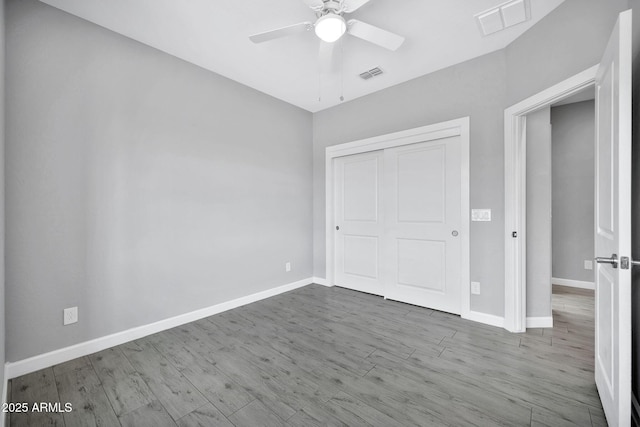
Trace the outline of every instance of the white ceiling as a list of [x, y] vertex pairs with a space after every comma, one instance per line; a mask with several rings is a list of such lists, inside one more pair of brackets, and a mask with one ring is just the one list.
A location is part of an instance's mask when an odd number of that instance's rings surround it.
[[[342, 45], [342, 72], [320, 73], [318, 55], [320, 43], [313, 32], [259, 44], [252, 43], [247, 37], [252, 34], [305, 21], [314, 21], [315, 14], [300, 0], [40, 0], [53, 6], [290, 103], [314, 112], [339, 104], [341, 92], [348, 101], [505, 47], [565, 0], [531, 0], [531, 20], [486, 37], [480, 34], [474, 15], [504, 2], [504, 0], [373, 0], [349, 16], [383, 28], [406, 37], [406, 41], [395, 53], [347, 35]], [[358, 74], [377, 66], [383, 69], [384, 75], [365, 81]]]

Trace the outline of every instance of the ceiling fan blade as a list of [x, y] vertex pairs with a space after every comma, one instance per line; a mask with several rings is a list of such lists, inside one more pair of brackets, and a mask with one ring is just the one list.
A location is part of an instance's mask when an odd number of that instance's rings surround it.
[[345, 8], [344, 12], [347, 13], [351, 13], [355, 11], [369, 2], [371, 0], [345, 0], [344, 4]]
[[304, 22], [269, 31], [256, 34], [249, 37], [252, 42], [256, 43], [260, 43], [268, 41], [275, 39], [297, 34], [303, 33], [313, 28], [313, 24], [310, 22]]
[[348, 27], [347, 32], [352, 35], [359, 38], [393, 51], [397, 50], [404, 42], [405, 38], [394, 33], [387, 31], [375, 26], [353, 19], [348, 21]]
[[321, 0], [303, 0], [306, 5], [312, 9], [316, 11], [321, 10], [324, 6], [324, 2]]

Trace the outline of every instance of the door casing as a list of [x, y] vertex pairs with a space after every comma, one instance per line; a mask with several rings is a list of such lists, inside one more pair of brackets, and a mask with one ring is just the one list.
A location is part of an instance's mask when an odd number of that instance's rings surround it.
[[[594, 87], [598, 66], [596, 65], [506, 109], [504, 118], [505, 128], [504, 142], [505, 164], [505, 291], [504, 328], [511, 332], [526, 332], [526, 326], [526, 136], [526, 115], [546, 107], [590, 87]], [[513, 237], [514, 231], [518, 237]]]
[[334, 158], [378, 150], [456, 136], [461, 136], [461, 222], [460, 233], [462, 252], [460, 263], [461, 269], [461, 316], [475, 321], [474, 314], [470, 309], [470, 275], [469, 234], [470, 228], [469, 221], [470, 217], [469, 202], [469, 161], [470, 121], [469, 117], [465, 117], [435, 124], [331, 146], [326, 148], [325, 156], [326, 166], [325, 170], [326, 206], [325, 216], [326, 220], [326, 276], [328, 285], [333, 286], [335, 282], [335, 222], [334, 213]]

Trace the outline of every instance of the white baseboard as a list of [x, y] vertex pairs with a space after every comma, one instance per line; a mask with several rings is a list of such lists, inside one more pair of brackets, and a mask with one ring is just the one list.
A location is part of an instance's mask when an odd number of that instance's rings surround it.
[[553, 316], [547, 316], [545, 317], [526, 317], [526, 328], [553, 328]]
[[53, 351], [15, 362], [5, 363], [5, 384], [8, 379], [13, 378], [87, 355], [159, 332], [245, 305], [258, 301], [311, 284], [314, 280], [309, 278], [267, 290], [219, 304], [152, 323], [109, 335]]
[[558, 285], [577, 288], [587, 289], [594, 290], [595, 286], [594, 282], [582, 281], [574, 280], [570, 279], [556, 278], [552, 278], [552, 283]]
[[312, 279], [313, 283], [324, 286], [330, 287], [334, 286], [333, 285], [329, 283], [327, 279], [318, 277], [312, 277]]
[[473, 311], [469, 311], [461, 316], [462, 318], [485, 324], [492, 326], [500, 327], [504, 327], [504, 317], [497, 316], [479, 312]]

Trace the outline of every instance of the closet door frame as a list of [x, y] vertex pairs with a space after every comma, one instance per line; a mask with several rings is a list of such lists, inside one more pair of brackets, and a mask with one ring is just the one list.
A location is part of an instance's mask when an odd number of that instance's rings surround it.
[[359, 140], [327, 147], [325, 153], [325, 180], [326, 198], [325, 202], [326, 234], [326, 278], [328, 286], [333, 286], [335, 282], [335, 215], [334, 196], [335, 192], [334, 171], [334, 159], [340, 157], [417, 143], [452, 137], [460, 136], [461, 150], [461, 227], [460, 232], [462, 251], [460, 263], [461, 269], [461, 318], [467, 318], [471, 315], [470, 304], [470, 261], [469, 248], [470, 216], [469, 193], [469, 159], [470, 125], [469, 116], [449, 121]]

